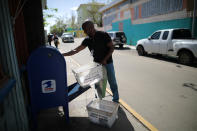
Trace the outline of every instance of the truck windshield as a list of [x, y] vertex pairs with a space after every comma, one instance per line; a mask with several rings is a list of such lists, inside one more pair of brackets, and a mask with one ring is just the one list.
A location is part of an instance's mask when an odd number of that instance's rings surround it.
[[191, 33], [189, 29], [178, 29], [173, 31], [172, 39], [192, 39], [192, 37]]
[[113, 37], [113, 33], [108, 33], [110, 37]]

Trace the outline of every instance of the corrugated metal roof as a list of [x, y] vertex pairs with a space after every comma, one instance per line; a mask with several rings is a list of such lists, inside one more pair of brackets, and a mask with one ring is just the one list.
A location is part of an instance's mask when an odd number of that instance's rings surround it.
[[124, 1], [127, 1], [125, 0], [115, 0], [113, 1], [107, 5], [103, 7], [100, 9], [99, 8], [99, 12], [102, 12], [120, 3]]

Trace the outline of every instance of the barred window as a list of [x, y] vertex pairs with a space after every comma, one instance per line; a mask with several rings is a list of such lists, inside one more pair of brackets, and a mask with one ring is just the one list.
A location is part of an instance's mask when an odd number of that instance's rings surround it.
[[130, 3], [134, 3], [135, 2], [139, 0], [130, 0]]
[[135, 7], [134, 8], [134, 19], [140, 18], [139, 17], [139, 7], [137, 6]]
[[150, 17], [156, 15], [160, 15], [172, 12], [181, 10], [183, 6], [183, 0], [152, 0], [148, 2], [142, 4], [142, 18], [145, 18]]
[[128, 11], [124, 11], [124, 16], [125, 18], [129, 18], [130, 16], [130, 10], [126, 10]]
[[116, 15], [114, 14], [113, 14], [109, 16], [104, 18], [103, 22], [104, 26], [111, 24], [113, 23], [111, 22], [115, 19]]
[[117, 19], [120, 19], [120, 12], [118, 12], [117, 17]]

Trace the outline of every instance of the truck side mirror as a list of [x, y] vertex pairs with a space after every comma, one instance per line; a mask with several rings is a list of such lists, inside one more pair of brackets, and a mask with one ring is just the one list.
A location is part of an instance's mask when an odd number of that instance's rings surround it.
[[151, 40], [151, 37], [149, 35], [148, 40]]

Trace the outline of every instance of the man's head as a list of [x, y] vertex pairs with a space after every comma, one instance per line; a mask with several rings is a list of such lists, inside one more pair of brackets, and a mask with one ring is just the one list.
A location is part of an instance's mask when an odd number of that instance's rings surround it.
[[93, 37], [95, 33], [94, 23], [91, 21], [87, 21], [82, 24], [82, 28], [87, 35], [91, 37]]

